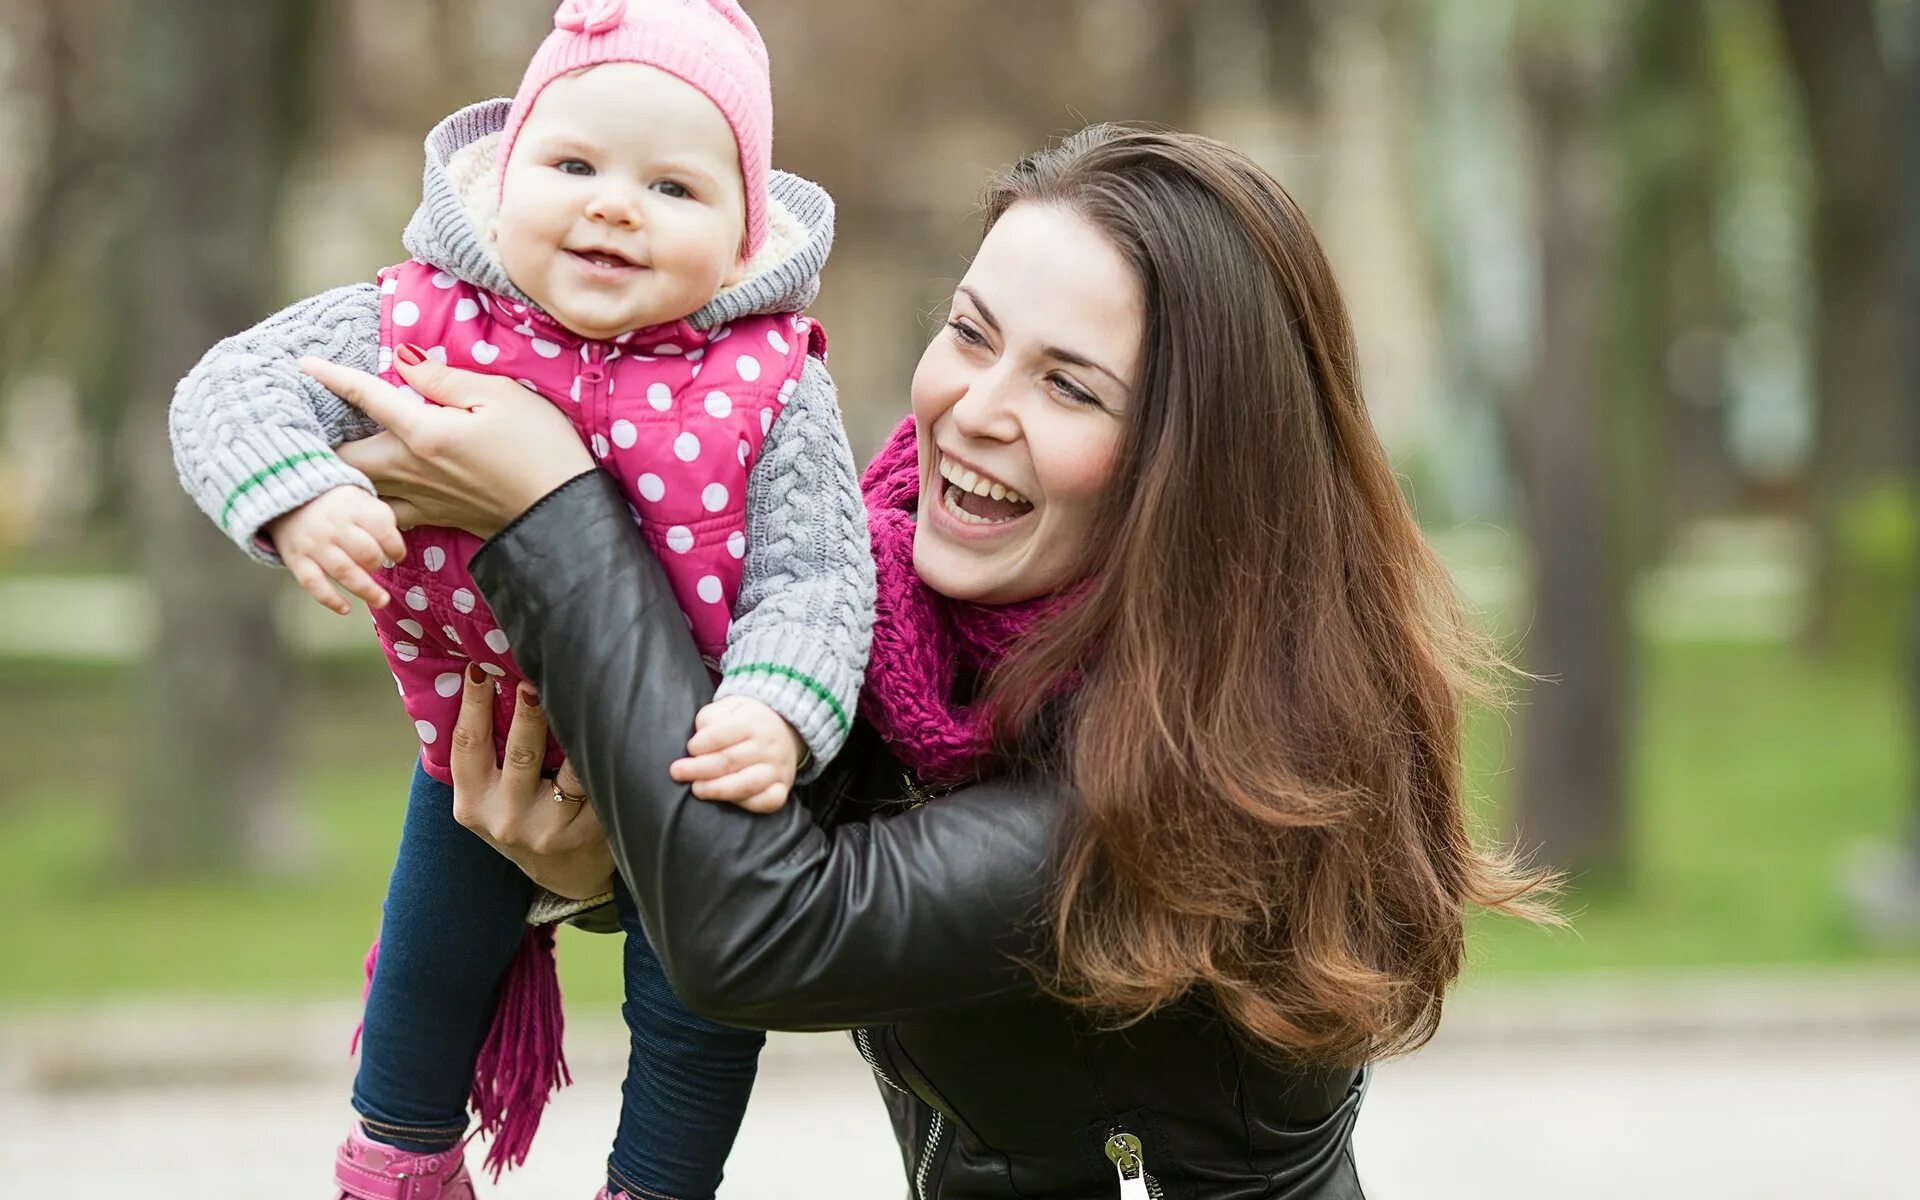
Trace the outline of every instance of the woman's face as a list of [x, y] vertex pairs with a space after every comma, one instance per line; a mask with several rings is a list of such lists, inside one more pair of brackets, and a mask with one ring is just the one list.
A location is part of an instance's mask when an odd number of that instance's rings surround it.
[[1119, 252], [1096, 228], [1071, 210], [1021, 202], [1007, 211], [988, 233], [953, 298], [947, 322], [922, 356], [911, 387], [922, 479], [913, 558], [920, 579], [945, 596], [980, 603], [1005, 604], [1049, 594], [1070, 583], [1111, 474], [1140, 356], [1145, 315], [1140, 283]]

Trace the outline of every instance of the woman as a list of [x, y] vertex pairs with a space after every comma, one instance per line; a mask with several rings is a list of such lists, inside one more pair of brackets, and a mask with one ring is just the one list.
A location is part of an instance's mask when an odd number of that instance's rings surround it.
[[[1542, 881], [1470, 846], [1460, 775], [1460, 699], [1484, 656], [1457, 619], [1444, 572], [1421, 539], [1363, 409], [1346, 311], [1307, 221], [1276, 182], [1236, 151], [1195, 136], [1100, 126], [1026, 159], [989, 189], [986, 236], [913, 380], [913, 415], [865, 478], [879, 582], [873, 662], [854, 740], [814, 786], [765, 816], [698, 799], [729, 766], [684, 733], [712, 688], [614, 484], [597, 473], [563, 421], [505, 384], [426, 367], [408, 380], [458, 409], [422, 409], [366, 377], [323, 376], [392, 431], [352, 452], [409, 519], [459, 525], [491, 539], [472, 564], [578, 773], [668, 977], [691, 1008], [716, 1020], [769, 1029], [850, 1029], [882, 1081], [916, 1197], [1358, 1197], [1349, 1142], [1371, 1060], [1426, 1041], [1460, 965], [1467, 904], [1537, 912], [1525, 896]], [[553, 888], [586, 896], [605, 884], [598, 829], [529, 764], [499, 771], [473, 753], [456, 781], [463, 817]], [[538, 745], [542, 711], [523, 701], [515, 742]], [[485, 746], [486, 704], [473, 703], [460, 742]]]

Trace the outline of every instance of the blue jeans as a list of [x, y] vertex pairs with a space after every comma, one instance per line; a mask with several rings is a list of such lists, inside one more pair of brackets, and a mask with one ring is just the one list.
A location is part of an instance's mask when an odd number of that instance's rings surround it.
[[[380, 954], [366, 1005], [360, 1064], [352, 1100], [369, 1138], [404, 1149], [427, 1152], [448, 1148], [465, 1135], [473, 1066], [489, 1028], [500, 981], [519, 946], [534, 887], [512, 863], [452, 819], [452, 790], [416, 766], [401, 841], [383, 910]], [[624, 883], [616, 879], [616, 898], [625, 933], [625, 1018], [632, 1040], [620, 1121], [608, 1166], [610, 1190], [646, 1197], [701, 1200], [714, 1194], [745, 1108], [765, 1035], [706, 1020], [687, 1011], [675, 996], [643, 931]]]

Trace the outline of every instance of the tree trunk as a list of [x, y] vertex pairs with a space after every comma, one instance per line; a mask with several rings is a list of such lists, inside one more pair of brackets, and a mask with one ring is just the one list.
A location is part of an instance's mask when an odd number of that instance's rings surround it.
[[1899, 251], [1906, 191], [1898, 149], [1905, 141], [1894, 73], [1876, 28], [1874, 0], [1775, 0], [1787, 60], [1798, 88], [1814, 172], [1813, 258], [1815, 279], [1814, 349], [1817, 404], [1812, 474], [1817, 558], [1808, 640], [1817, 649], [1832, 644], [1845, 581], [1845, 560], [1838, 535], [1849, 504], [1877, 485], [1904, 477], [1912, 418], [1906, 387], [1908, 319], [1911, 297], [1906, 256]]
[[1576, 39], [1544, 36], [1525, 47], [1519, 75], [1527, 116], [1540, 261], [1537, 381], [1516, 427], [1534, 556], [1534, 616], [1527, 634], [1526, 666], [1547, 679], [1531, 689], [1523, 715], [1516, 814], [1520, 842], [1563, 869], [1625, 867], [1624, 765], [1631, 654], [1623, 575], [1617, 563], [1620, 539], [1604, 449], [1602, 335], [1611, 185], [1602, 146], [1604, 64], [1580, 55]]
[[1622, 244], [1616, 249], [1617, 281], [1613, 291], [1612, 453], [1628, 535], [1625, 562], [1633, 568], [1657, 557], [1674, 529], [1691, 518], [1730, 507], [1739, 495], [1735, 470], [1726, 448], [1726, 379], [1722, 364], [1727, 308], [1714, 246], [1714, 210], [1717, 182], [1707, 17], [1703, 0], [1665, 0], [1639, 6], [1634, 15], [1632, 69], [1622, 93]]
[[275, 234], [283, 178], [303, 129], [313, 0], [264, 4], [251, 0], [133, 4], [131, 35], [119, 73], [127, 89], [128, 201], [138, 207], [138, 222], [103, 286], [117, 289], [116, 318], [99, 331], [102, 352], [118, 356], [130, 401], [123, 446], [139, 500], [134, 514], [140, 561], [158, 610], [158, 641], [149, 664], [148, 742], [127, 795], [127, 862], [137, 874], [247, 869], [272, 852], [262, 835], [285, 821], [281, 731], [290, 702], [291, 667], [270, 620], [269, 600], [283, 586], [276, 576], [247, 562], [186, 498], [173, 477], [164, 417], [173, 385], [212, 343], [260, 319], [272, 307], [279, 257]]

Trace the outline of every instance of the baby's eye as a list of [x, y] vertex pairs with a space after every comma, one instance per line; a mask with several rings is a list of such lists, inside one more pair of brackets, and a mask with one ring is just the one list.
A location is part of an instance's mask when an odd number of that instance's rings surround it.
[[584, 177], [594, 175], [594, 168], [585, 161], [575, 158], [561, 160], [555, 164], [555, 168], [566, 174]]
[[672, 198], [692, 198], [692, 192], [679, 182], [671, 180], [660, 180], [653, 185], [653, 189]]

